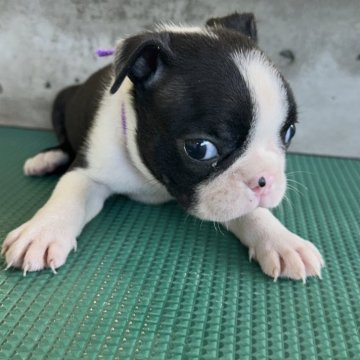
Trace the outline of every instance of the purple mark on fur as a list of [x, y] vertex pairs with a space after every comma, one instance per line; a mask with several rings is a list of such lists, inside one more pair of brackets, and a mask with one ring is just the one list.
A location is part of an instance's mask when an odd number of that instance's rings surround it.
[[104, 57], [109, 56], [114, 54], [115, 50], [114, 49], [110, 49], [100, 48], [96, 50], [96, 54], [100, 57]]
[[124, 136], [126, 140], [127, 130], [126, 116], [124, 103], [122, 103], [121, 108], [121, 122]]

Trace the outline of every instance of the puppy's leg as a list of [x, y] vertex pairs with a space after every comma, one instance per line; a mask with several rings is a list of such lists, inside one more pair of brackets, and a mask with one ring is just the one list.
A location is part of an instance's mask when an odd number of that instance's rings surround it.
[[36, 155], [28, 159], [27, 160], [24, 165], [24, 174], [28, 176], [40, 176], [56, 172], [64, 173], [75, 158], [75, 150], [70, 143], [67, 135], [67, 131], [65, 123], [65, 115], [66, 107], [75, 95], [79, 88], [79, 85], [74, 85], [64, 89], [56, 96], [53, 106], [51, 119], [54, 130], [58, 140], [59, 145], [42, 151]]
[[46, 174], [50, 174], [62, 167], [64, 167], [70, 163], [70, 154], [63, 150], [61, 146], [58, 146], [44, 151], [39, 153], [33, 157], [26, 160], [24, 167], [24, 174], [28, 176], [41, 176]]
[[249, 257], [257, 260], [265, 273], [276, 280], [280, 276], [288, 277], [297, 280], [301, 279], [305, 282], [307, 276], [317, 276], [321, 277], [321, 269], [325, 264], [318, 250], [312, 243], [301, 238], [284, 227], [272, 214], [268, 209], [259, 208], [240, 218], [228, 222], [223, 224], [233, 233], [249, 248]]
[[24, 269], [24, 275], [28, 271], [35, 271], [48, 267], [54, 270], [64, 264], [70, 251], [76, 247], [76, 238], [80, 233], [85, 224], [93, 218], [101, 209], [105, 200], [112, 193], [106, 186], [92, 180], [83, 169], [76, 169], [65, 174], [60, 180], [47, 203], [27, 222], [8, 234], [2, 248], [2, 253], [5, 257], [8, 267], [18, 267]]

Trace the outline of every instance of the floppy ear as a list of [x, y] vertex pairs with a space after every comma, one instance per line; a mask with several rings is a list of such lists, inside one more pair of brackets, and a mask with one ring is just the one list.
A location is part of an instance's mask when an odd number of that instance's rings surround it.
[[147, 88], [153, 84], [158, 79], [171, 57], [171, 52], [168, 46], [169, 40], [167, 34], [144, 33], [125, 39], [123, 43], [117, 48], [116, 52], [114, 65], [115, 75], [115, 81], [110, 91], [113, 95], [120, 87], [126, 76], [137, 86]]
[[236, 12], [232, 14], [224, 17], [216, 18], [212, 18], [207, 21], [206, 25], [210, 27], [222, 27], [240, 32], [250, 38], [255, 42], [257, 42], [257, 29], [254, 14], [250, 13], [242, 13], [240, 14]]

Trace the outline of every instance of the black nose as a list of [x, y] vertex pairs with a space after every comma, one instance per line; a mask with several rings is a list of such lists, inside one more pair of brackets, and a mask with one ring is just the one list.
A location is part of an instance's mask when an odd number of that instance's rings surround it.
[[262, 177], [258, 180], [258, 184], [260, 187], [264, 187], [266, 185], [266, 181], [264, 177]]

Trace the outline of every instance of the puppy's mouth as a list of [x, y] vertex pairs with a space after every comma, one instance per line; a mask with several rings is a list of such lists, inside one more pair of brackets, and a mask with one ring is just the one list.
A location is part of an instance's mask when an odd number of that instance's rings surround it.
[[283, 197], [284, 196], [278, 197], [277, 196], [278, 200], [273, 198], [271, 191], [263, 190], [254, 190], [252, 189], [254, 196], [255, 199], [254, 204], [258, 205], [255, 207], [272, 208], [278, 206], [281, 201]]
[[[282, 189], [279, 190], [279, 184], [285, 180], [286, 185], [286, 178], [282, 179], [276, 183], [274, 177], [270, 175], [271, 176], [263, 177], [263, 176], [258, 179], [247, 184], [250, 190], [254, 195], [259, 207], [270, 208], [276, 207], [281, 201], [284, 195], [285, 191]], [[285, 184], [284, 190], [286, 186]]]
[[236, 183], [230, 183], [220, 186], [217, 184], [209, 184], [199, 189], [198, 188], [196, 205], [191, 208], [190, 212], [197, 217], [206, 220], [224, 222], [240, 217], [254, 210], [259, 207], [268, 208], [273, 208], [279, 205], [284, 196], [286, 188], [286, 180], [285, 176], [281, 176], [276, 179], [268, 176], [265, 181], [258, 179], [255, 185], [252, 181], [248, 182], [236, 181]]

